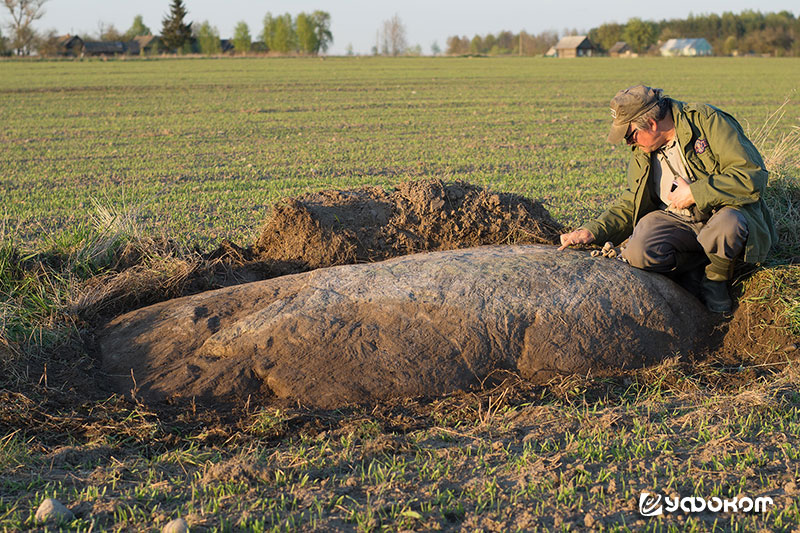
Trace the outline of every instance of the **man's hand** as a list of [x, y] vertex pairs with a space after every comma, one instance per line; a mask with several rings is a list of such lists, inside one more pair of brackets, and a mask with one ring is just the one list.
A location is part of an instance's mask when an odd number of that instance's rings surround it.
[[685, 209], [690, 207], [695, 204], [694, 198], [688, 182], [681, 178], [677, 178], [674, 182], [676, 186], [673, 191], [668, 194], [667, 198], [670, 202], [670, 206], [679, 209]]
[[571, 245], [578, 244], [589, 244], [593, 242], [595, 238], [590, 231], [581, 228], [568, 233], [560, 235], [561, 246], [557, 250], [563, 250]]

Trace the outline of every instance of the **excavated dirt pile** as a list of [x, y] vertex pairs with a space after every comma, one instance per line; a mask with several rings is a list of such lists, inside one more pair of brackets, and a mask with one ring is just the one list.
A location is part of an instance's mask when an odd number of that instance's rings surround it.
[[460, 181], [447, 184], [439, 180], [402, 182], [391, 193], [377, 187], [367, 187], [351, 190], [312, 193], [288, 200], [275, 206], [254, 248], [255, 255], [261, 259], [287, 262], [305, 270], [336, 265], [378, 261], [417, 252], [446, 250], [501, 243], [530, 244], [555, 244], [562, 228], [540, 203], [515, 194], [497, 193]]

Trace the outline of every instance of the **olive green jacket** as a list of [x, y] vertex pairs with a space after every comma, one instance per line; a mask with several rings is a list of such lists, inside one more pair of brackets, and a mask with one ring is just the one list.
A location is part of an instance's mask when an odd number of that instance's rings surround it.
[[[727, 206], [738, 209], [745, 217], [749, 232], [743, 258], [747, 263], [758, 263], [764, 261], [770, 248], [777, 240], [771, 217], [762, 197], [768, 181], [768, 173], [759, 152], [745, 135], [739, 123], [730, 115], [712, 106], [701, 104], [691, 104], [670, 100], [677, 138], [690, 172], [695, 180], [690, 186], [697, 208], [702, 212], [710, 215], [714, 210]], [[619, 244], [632, 233], [633, 228], [644, 215], [657, 209], [659, 201], [650, 178], [650, 155], [635, 146], [627, 169], [628, 188], [617, 201], [598, 218], [581, 226], [593, 234], [596, 242], [611, 241]]]

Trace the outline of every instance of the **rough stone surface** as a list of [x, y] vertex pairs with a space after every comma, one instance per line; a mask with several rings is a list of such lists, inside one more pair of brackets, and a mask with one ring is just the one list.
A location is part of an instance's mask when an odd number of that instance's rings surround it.
[[339, 266], [221, 289], [153, 305], [118, 317], [99, 332], [98, 344], [104, 368], [118, 390], [151, 400], [173, 397], [226, 398], [265, 393], [319, 407], [333, 407], [352, 402], [375, 402], [395, 397], [439, 394], [470, 387], [504, 369], [541, 383], [558, 374], [601, 374], [651, 364], [678, 353], [685, 354], [702, 349], [709, 317], [700, 303], [665, 277], [634, 269], [619, 261], [591, 258], [587, 252], [568, 250], [560, 252], [550, 245], [484, 247], [413, 255], [372, 264]]
[[58, 523], [70, 521], [74, 519], [73, 513], [57, 500], [52, 498], [46, 498], [40, 505], [37, 510], [35, 517], [36, 521], [40, 523], [51, 521]]

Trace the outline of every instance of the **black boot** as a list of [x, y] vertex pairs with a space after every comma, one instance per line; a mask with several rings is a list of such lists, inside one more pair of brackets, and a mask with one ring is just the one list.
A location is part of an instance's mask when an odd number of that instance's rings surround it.
[[714, 281], [710, 280], [706, 277], [704, 277], [701, 284], [701, 298], [709, 311], [716, 313], [730, 313], [732, 310], [732, 301], [728, 292], [727, 281]]
[[705, 269], [705, 275], [701, 284], [701, 299], [710, 311], [716, 313], [730, 313], [732, 310], [732, 301], [729, 294], [727, 285], [732, 273], [733, 267], [733, 261], [710, 253], [708, 256], [710, 262]]

